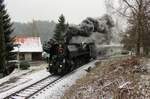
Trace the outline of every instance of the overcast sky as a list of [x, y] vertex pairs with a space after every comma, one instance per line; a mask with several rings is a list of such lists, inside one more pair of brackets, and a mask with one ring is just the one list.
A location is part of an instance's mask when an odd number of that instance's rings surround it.
[[8, 10], [8, 12], [12, 19], [12, 21], [27, 22], [33, 20], [33, 19], [38, 20], [47, 20], [51, 21], [52, 20], [57, 21], [57, 20], [61, 13], [63, 13], [66, 18], [66, 20], [70, 23], [74, 23], [78, 24], [79, 23], [84, 19], [87, 17], [97, 17], [101, 16], [106, 12], [105, 7], [104, 0], [6, 0], [5, 3]]

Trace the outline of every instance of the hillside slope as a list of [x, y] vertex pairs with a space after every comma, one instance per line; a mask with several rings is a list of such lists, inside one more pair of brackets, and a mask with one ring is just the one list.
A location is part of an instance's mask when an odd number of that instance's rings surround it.
[[146, 65], [142, 62], [137, 58], [126, 58], [128, 59], [123, 58], [125, 59], [106, 60], [102, 62], [97, 63], [97, 66], [89, 72], [86, 76], [81, 79], [78, 80], [75, 85], [74, 85], [68, 90], [66, 92], [62, 99], [150, 99], [150, 78], [149, 73], [146, 68]]

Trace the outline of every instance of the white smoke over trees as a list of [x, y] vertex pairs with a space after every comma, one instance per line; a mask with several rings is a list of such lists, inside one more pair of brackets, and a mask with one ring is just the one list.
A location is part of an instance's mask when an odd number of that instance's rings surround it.
[[128, 14], [125, 14], [126, 5], [125, 7], [122, 1], [123, 0], [105, 0], [105, 4], [107, 13], [108, 15], [112, 16], [112, 17], [114, 21], [115, 27], [113, 29], [113, 38], [112, 43], [116, 43], [119, 44], [121, 42], [122, 38], [122, 37], [124, 34], [126, 30], [128, 25], [127, 20]]

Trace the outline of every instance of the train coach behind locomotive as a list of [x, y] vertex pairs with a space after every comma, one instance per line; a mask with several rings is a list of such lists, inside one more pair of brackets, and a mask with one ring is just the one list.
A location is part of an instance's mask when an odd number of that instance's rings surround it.
[[67, 73], [82, 65], [83, 65], [89, 62], [91, 58], [95, 58], [94, 51], [94, 47], [95, 47], [93, 42], [87, 43], [81, 42], [83, 43], [73, 43], [63, 44], [59, 43], [55, 44], [52, 44], [50, 50], [50, 58], [48, 70], [50, 73], [55, 74], [62, 75]]

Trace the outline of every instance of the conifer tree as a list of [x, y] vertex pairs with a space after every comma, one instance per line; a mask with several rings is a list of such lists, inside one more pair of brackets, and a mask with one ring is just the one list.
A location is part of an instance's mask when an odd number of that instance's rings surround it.
[[14, 42], [13, 44], [14, 40], [14, 37], [11, 36], [11, 34], [13, 31], [12, 27], [13, 23], [12, 25], [11, 20], [8, 14], [6, 8], [5, 10], [4, 0], [0, 0], [0, 10], [1, 14], [2, 22], [3, 29], [5, 38], [5, 45], [6, 49], [5, 47], [6, 55], [6, 60], [8, 61], [14, 59], [15, 55], [12, 53], [10, 52], [12, 51], [14, 47]]
[[63, 14], [59, 17], [58, 22], [56, 25], [55, 32], [54, 30], [55, 33], [53, 38], [58, 42], [63, 42], [64, 37], [64, 33], [65, 33], [68, 25], [65, 23], [65, 18]]
[[5, 39], [4, 35], [3, 22], [3, 14], [1, 10], [2, 6], [3, 8], [2, 4], [2, 0], [0, 0], [0, 72], [1, 74], [4, 70], [5, 62], [6, 58], [5, 47]]
[[14, 58], [14, 54], [11, 53], [11, 50], [12, 52], [14, 46], [13, 42], [14, 40], [12, 36], [11, 38], [11, 33], [13, 32], [12, 25], [13, 24], [9, 21], [11, 20], [8, 14], [7, 15], [7, 10], [5, 9], [4, 0], [0, 0], [0, 72], [3, 72], [5, 70], [6, 66], [6, 62]]

